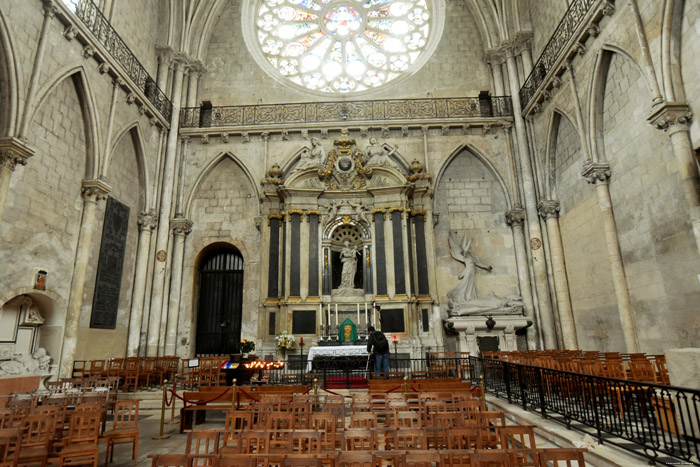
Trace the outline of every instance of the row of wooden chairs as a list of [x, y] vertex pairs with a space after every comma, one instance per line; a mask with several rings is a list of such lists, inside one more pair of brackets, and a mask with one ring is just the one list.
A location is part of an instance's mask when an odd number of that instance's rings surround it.
[[[385, 461], [396, 467], [431, 467], [435, 466], [456, 467], [468, 466], [475, 467], [510, 467], [517, 466], [517, 451], [507, 450], [445, 450], [436, 452], [366, 452], [344, 451], [321, 457], [316, 454], [261, 455], [257, 454], [226, 454], [209, 458], [211, 467], [320, 467], [326, 465], [332, 465], [338, 467], [376, 467]], [[535, 466], [544, 467], [554, 466], [585, 467], [582, 449], [539, 449]], [[162, 454], [149, 456], [152, 460], [151, 467], [191, 467], [198, 457], [185, 454]]]
[[163, 357], [142, 357], [114, 358], [107, 360], [74, 360], [72, 374], [73, 378], [119, 377], [123, 389], [139, 390], [156, 385], [160, 387], [165, 379], [171, 379], [178, 371], [180, 358], [175, 356], [167, 356]]
[[513, 351], [483, 352], [482, 356], [487, 359], [501, 360], [509, 362], [555, 369], [599, 376], [668, 385], [670, 383], [664, 355], [649, 355], [642, 353], [628, 353], [609, 352], [601, 353], [596, 351], [547, 350], [543, 351]]
[[[220, 356], [218, 357], [202, 357], [195, 359], [182, 359], [180, 374], [180, 379], [182, 387], [190, 390], [204, 386], [213, 387], [226, 386], [226, 374], [220, 370], [222, 366], [229, 358]], [[196, 359], [196, 365], [190, 364]]]

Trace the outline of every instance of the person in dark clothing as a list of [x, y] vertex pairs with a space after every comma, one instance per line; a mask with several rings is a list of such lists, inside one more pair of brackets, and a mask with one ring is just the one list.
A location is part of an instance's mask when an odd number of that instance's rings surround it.
[[368, 353], [373, 352], [375, 359], [375, 370], [376, 374], [382, 373], [383, 376], [388, 376], [389, 360], [390, 356], [389, 345], [388, 341], [385, 336], [381, 331], [378, 331], [370, 325], [368, 329], [369, 333], [367, 348]]

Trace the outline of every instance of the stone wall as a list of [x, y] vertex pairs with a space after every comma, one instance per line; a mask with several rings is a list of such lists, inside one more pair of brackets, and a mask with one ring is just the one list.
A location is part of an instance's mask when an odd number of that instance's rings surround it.
[[166, 10], [168, 2], [162, 2], [158, 0], [117, 0], [113, 3], [110, 21], [113, 27], [145, 68], [155, 80], [157, 69], [156, 45], [158, 45], [158, 37], [164, 18], [168, 16]]
[[[216, 106], [267, 103], [302, 102], [322, 99], [281, 84], [271, 77], [257, 65], [247, 49], [241, 29], [241, 2], [229, 2], [223, 10], [213, 31], [206, 59], [207, 70], [200, 82], [200, 100], [209, 100]], [[369, 98], [406, 98], [464, 96], [475, 96], [482, 90], [490, 88], [490, 79], [485, 65], [482, 60], [483, 48], [478, 29], [467, 4], [458, 0], [446, 0], [446, 20], [442, 38], [434, 54], [421, 70], [400, 83], [373, 94]], [[340, 99], [334, 96], [329, 99]]]
[[533, 34], [532, 55], [534, 64], [567, 11], [569, 2], [565, 0], [527, 0], [530, 21], [533, 29]]
[[[694, 148], [700, 148], [700, 121], [697, 117], [698, 112], [697, 109], [700, 109], [700, 73], [697, 72], [697, 64], [696, 60], [697, 52], [697, 45], [700, 40], [700, 1], [696, 0], [685, 0], [683, 5], [680, 40], [680, 57], [679, 64], [685, 96], [692, 109], [695, 109], [695, 115], [691, 127], [691, 135]], [[680, 90], [676, 88], [676, 93], [679, 94]]]

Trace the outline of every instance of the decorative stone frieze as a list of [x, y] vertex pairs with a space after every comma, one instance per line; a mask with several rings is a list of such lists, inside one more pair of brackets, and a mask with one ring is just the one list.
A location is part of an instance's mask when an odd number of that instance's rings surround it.
[[153, 211], [145, 211], [138, 214], [138, 223], [142, 231], [148, 230], [153, 231], [158, 223], [158, 218], [157, 214]]
[[672, 134], [678, 131], [682, 131], [687, 130], [692, 120], [693, 115], [688, 105], [684, 103], [672, 102], [667, 102], [662, 105], [654, 109], [652, 113], [646, 120], [657, 129], [665, 131]]
[[193, 221], [183, 217], [179, 217], [173, 219], [171, 224], [174, 235], [180, 235], [185, 236], [192, 232]]
[[542, 200], [537, 205], [539, 216], [545, 219], [558, 218], [561, 207], [559, 201], [555, 200]]
[[610, 164], [598, 162], [590, 162], [585, 164], [581, 172], [582, 177], [586, 178], [588, 183], [597, 185], [600, 184], [608, 184], [611, 176]]
[[524, 224], [525, 216], [525, 211], [522, 206], [516, 205], [510, 210], [506, 211], [505, 215], [506, 223], [512, 227], [517, 226], [521, 226]]
[[14, 171], [17, 165], [26, 165], [28, 159], [34, 154], [34, 150], [29, 147], [20, 139], [12, 137], [8, 137], [0, 139], [0, 168], [8, 168], [12, 171]]
[[95, 203], [101, 200], [105, 200], [112, 189], [103, 179], [92, 179], [90, 180], [83, 180], [81, 192], [84, 202], [91, 202]]

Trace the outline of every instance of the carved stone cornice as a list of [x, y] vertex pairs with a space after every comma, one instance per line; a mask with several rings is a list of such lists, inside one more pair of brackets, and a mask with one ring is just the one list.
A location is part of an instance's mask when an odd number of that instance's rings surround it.
[[277, 219], [281, 221], [284, 219], [284, 214], [282, 213], [272, 213], [268, 214], [268, 226], [272, 225], [270, 221], [273, 219]]
[[307, 218], [307, 222], [310, 222], [310, 219], [311, 215], [317, 215], [318, 224], [319, 223], [321, 223], [321, 220], [322, 214], [320, 210], [316, 210], [310, 209], [305, 212]]
[[487, 51], [484, 56], [484, 62], [492, 66], [497, 66], [503, 64], [506, 60], [506, 55], [505, 51], [501, 48], [492, 48]]
[[12, 171], [14, 171], [17, 165], [26, 165], [28, 159], [34, 154], [34, 150], [28, 146], [20, 139], [12, 137], [0, 138], [0, 168], [8, 168]]
[[512, 227], [517, 226], [521, 226], [524, 224], [525, 216], [525, 210], [520, 206], [516, 205], [511, 209], [505, 212], [505, 218], [508, 225]]
[[138, 215], [138, 223], [142, 231], [148, 230], [153, 231], [158, 223], [158, 217], [156, 213], [152, 211], [148, 211], [146, 212], [140, 212]]
[[189, 234], [192, 230], [193, 223], [190, 219], [179, 217], [181, 218], [174, 218], [171, 223], [172, 228], [174, 235], [182, 235], [184, 236]]
[[90, 180], [83, 180], [82, 185], [81, 192], [84, 202], [93, 202], [95, 203], [101, 200], [105, 200], [112, 189], [103, 179], [92, 179]]
[[693, 115], [688, 105], [684, 103], [674, 102], [667, 102], [655, 108], [647, 120], [651, 125], [660, 130], [666, 131], [672, 134], [678, 131], [687, 131], [692, 120]]
[[610, 164], [598, 162], [587, 162], [584, 166], [581, 172], [581, 176], [587, 179], [588, 183], [597, 185], [602, 184], [608, 184], [611, 176]]
[[557, 218], [559, 217], [560, 207], [559, 201], [555, 200], [543, 200], [538, 203], [537, 207], [539, 215], [544, 219]]

